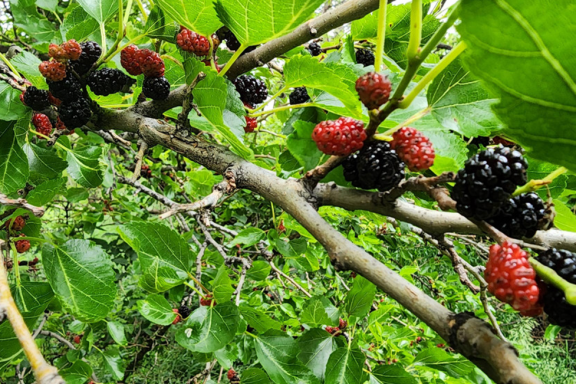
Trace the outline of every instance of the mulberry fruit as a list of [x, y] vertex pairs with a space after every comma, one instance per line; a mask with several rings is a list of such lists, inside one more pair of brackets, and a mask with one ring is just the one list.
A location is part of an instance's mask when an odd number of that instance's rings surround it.
[[194, 54], [197, 56], [208, 56], [210, 49], [210, 43], [207, 38], [183, 27], [182, 27], [176, 38], [177, 44], [183, 50]]
[[17, 232], [22, 230], [24, 227], [26, 223], [25, 219], [21, 216], [18, 216], [13, 219], [9, 220], [5, 223], [5, 227], [7, 230], [10, 229]]
[[342, 117], [335, 121], [324, 121], [318, 124], [314, 129], [312, 134], [312, 138], [315, 142], [319, 150], [328, 155], [347, 156], [357, 151], [362, 148], [367, 136], [364, 129], [364, 123], [350, 118]]
[[47, 81], [49, 88], [51, 94], [63, 102], [70, 102], [78, 99], [82, 97], [83, 93], [82, 86], [81, 82], [73, 76], [70, 75], [60, 81], [55, 82], [53, 81]]
[[121, 65], [130, 75], [137, 76], [142, 74], [142, 70], [140, 66], [139, 49], [137, 46], [132, 44], [121, 51]]
[[64, 103], [59, 107], [59, 112], [60, 118], [66, 127], [71, 130], [80, 127], [89, 122], [91, 116], [91, 112], [90, 105], [89, 101], [83, 98], [81, 98], [75, 101]]
[[36, 111], [41, 111], [49, 107], [50, 107], [49, 92], [45, 90], [41, 90], [33, 86], [29, 86], [25, 91], [23, 95], [23, 100], [24, 104]]
[[80, 43], [82, 52], [78, 60], [69, 62], [71, 67], [77, 74], [82, 76], [87, 73], [98, 60], [102, 54], [102, 50], [100, 46], [95, 42], [91, 41]]
[[98, 95], [107, 96], [122, 91], [127, 84], [131, 82], [132, 79], [126, 75], [121, 71], [117, 69], [105, 68], [94, 72], [88, 77], [87, 83], [94, 94]]
[[318, 56], [322, 53], [322, 49], [320, 45], [319, 44], [315, 42], [311, 42], [308, 46], [308, 51], [310, 52], [311, 56]]
[[241, 100], [246, 103], [255, 104], [253, 105], [259, 104], [265, 101], [268, 96], [268, 91], [266, 86], [264, 82], [252, 76], [245, 75], [241, 75], [233, 81], [237, 91], [240, 95]]
[[53, 127], [51, 123], [49, 118], [45, 114], [39, 113], [35, 113], [32, 119], [32, 123], [35, 127], [37, 132], [38, 132], [43, 135], [48, 136], [51, 134]]
[[290, 103], [292, 105], [302, 104], [307, 102], [310, 101], [310, 97], [305, 87], [298, 87], [293, 90], [289, 97]]
[[165, 77], [153, 78], [155, 77], [148, 77], [144, 79], [142, 91], [146, 97], [150, 98], [154, 100], [166, 100], [170, 93], [170, 84]]
[[41, 73], [47, 80], [52, 81], [61, 81], [67, 76], [66, 71], [66, 64], [56, 61], [44, 61], [39, 65], [39, 69]]
[[158, 53], [147, 49], [138, 51], [137, 58], [141, 70], [145, 77], [163, 77], [165, 72], [165, 65], [163, 61]]
[[472, 217], [479, 220], [486, 220], [494, 216], [502, 205], [507, 201], [518, 186], [525, 184], [527, 179], [526, 172], [528, 164], [519, 152], [501, 146], [495, 148], [491, 148], [479, 153], [467, 161], [464, 168], [458, 172], [455, 185], [452, 192], [452, 196], [457, 203], [457, 211], [465, 217]]
[[[18, 253], [24, 253], [26, 252], [30, 249], [31, 245], [29, 240], [18, 240], [16, 241], [15, 242], [15, 246]], [[25, 235], [21, 233], [21, 237], [25, 237]]]
[[391, 83], [387, 76], [374, 72], [370, 72], [357, 79], [355, 87], [361, 101], [369, 110], [377, 109], [388, 101], [391, 91]]
[[382, 192], [388, 191], [398, 186], [405, 176], [404, 170], [405, 166], [394, 150], [392, 150], [389, 143], [380, 141], [374, 142], [367, 142], [361, 150], [346, 159], [343, 164], [344, 172], [344, 176], [347, 181], [351, 182], [353, 186], [364, 189], [376, 189]]
[[498, 298], [500, 301], [508, 303], [513, 308], [518, 311], [534, 313], [533, 308], [540, 308], [538, 303], [540, 294], [540, 290], [535, 279], [537, 274], [529, 263], [527, 253], [515, 244], [505, 243], [501, 246], [496, 244], [490, 247], [489, 257], [484, 275], [488, 286], [488, 291]]
[[373, 53], [369, 50], [365, 49], [358, 49], [355, 54], [356, 58], [356, 62], [363, 65], [364, 67], [374, 65], [375, 61], [375, 57]]
[[496, 215], [489, 219], [488, 223], [512, 238], [522, 239], [524, 237], [530, 238], [534, 236], [539, 228], [539, 224], [544, 217], [546, 212], [544, 203], [537, 194], [533, 193], [524, 194], [517, 196], [502, 204]]
[[435, 154], [432, 144], [429, 139], [416, 129], [408, 127], [404, 127], [393, 134], [393, 140], [391, 143], [391, 147], [397, 152], [399, 156], [412, 172], [427, 170], [434, 164]]

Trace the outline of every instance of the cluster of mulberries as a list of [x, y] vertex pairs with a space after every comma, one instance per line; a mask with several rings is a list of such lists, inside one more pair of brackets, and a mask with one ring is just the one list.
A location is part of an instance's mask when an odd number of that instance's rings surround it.
[[136, 45], [131, 45], [122, 50], [121, 55], [121, 64], [126, 71], [133, 76], [144, 75], [144, 79], [142, 91], [145, 96], [154, 100], [166, 100], [170, 92], [170, 84], [164, 76], [165, 70], [164, 62], [158, 53], [147, 49], [139, 49]]
[[[4, 229], [12, 235], [19, 237], [25, 237], [25, 234], [20, 233], [24, 228], [26, 224], [26, 219], [21, 216], [17, 216], [9, 219], [4, 223]], [[29, 250], [31, 245], [29, 240], [16, 240], [14, 244], [18, 253], [23, 253]]]

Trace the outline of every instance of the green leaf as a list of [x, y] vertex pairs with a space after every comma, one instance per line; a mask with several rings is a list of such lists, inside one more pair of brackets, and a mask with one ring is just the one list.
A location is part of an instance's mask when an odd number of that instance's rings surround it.
[[234, 288], [232, 286], [232, 282], [228, 275], [229, 271], [228, 267], [222, 265], [219, 269], [217, 274], [215, 278], [212, 282], [212, 286], [215, 300], [219, 304], [229, 302], [234, 292]]
[[[14, 18], [14, 26], [18, 27], [27, 32], [31, 36], [33, 36], [36, 43], [46, 43], [52, 41], [56, 34], [56, 31], [53, 23], [48, 20], [45, 16], [40, 14], [37, 9], [36, 0], [10, 0], [10, 11]], [[1, 106], [4, 103], [0, 103]]]
[[220, 20], [231, 30], [241, 43], [247, 46], [261, 44], [287, 34], [293, 30], [309, 18], [324, 0], [218, 0], [215, 7]]
[[270, 275], [271, 267], [267, 261], [258, 260], [253, 262], [252, 266], [247, 272], [247, 278], [258, 281], [263, 281]]
[[229, 302], [211, 307], [202, 306], [195, 310], [189, 317], [184, 326], [179, 329], [176, 334], [176, 341], [183, 347], [193, 352], [210, 353], [214, 352], [222, 348], [232, 341], [236, 333], [238, 325], [240, 319], [238, 309], [233, 303]]
[[0, 108], [0, 120], [10, 121], [14, 120], [18, 120], [19, 117], [27, 112], [27, 108], [22, 103], [19, 98], [21, 92], [11, 87], [8, 83], [0, 81], [0, 105], [2, 105], [2, 108]]
[[308, 301], [303, 311], [302, 310], [300, 321], [303, 323], [308, 325], [313, 328], [318, 327], [322, 325], [332, 325], [333, 323], [328, 314], [320, 297], [314, 297]]
[[89, 380], [93, 372], [93, 371], [89, 364], [81, 360], [76, 360], [71, 367], [59, 370], [59, 374], [60, 374], [67, 384], [84, 384], [88, 380]]
[[182, 276], [181, 278], [174, 269], [166, 266], [160, 266], [161, 264], [160, 260], [155, 259], [149, 267], [143, 274], [139, 281], [139, 285], [144, 289], [151, 293], [161, 293], [180, 285], [186, 280]]
[[193, 1], [181, 0], [158, 0], [157, 3], [160, 8], [181, 25], [202, 35], [207, 36], [216, 31], [222, 24], [218, 17], [214, 8], [214, 0], [197, 0]]
[[352, 117], [362, 119], [362, 111], [360, 102], [356, 93], [350, 87], [347, 76], [349, 76], [348, 72], [343, 70], [344, 66], [340, 66], [332, 68], [310, 56], [298, 56], [293, 58], [284, 66], [285, 86], [292, 88], [304, 86], [324, 91], [329, 93], [339, 99], [345, 107], [349, 110]]
[[86, 39], [98, 29], [98, 22], [92, 17], [81, 7], [77, 7], [72, 10], [72, 12], [66, 16], [61, 26], [60, 31], [64, 40], [75, 39], [79, 41]]
[[118, 381], [123, 379], [126, 366], [126, 362], [123, 360], [118, 346], [109, 346], [102, 354], [106, 367], [106, 371], [112, 374], [113, 378]]
[[247, 247], [253, 246], [263, 239], [265, 239], [266, 235], [264, 231], [258, 228], [250, 227], [243, 230], [232, 240], [228, 246], [231, 247], [241, 244]]
[[258, 336], [255, 341], [256, 352], [260, 363], [275, 384], [291, 384], [295, 383], [302, 384], [319, 384], [320, 382], [309, 369], [297, 360], [299, 349], [297, 342], [292, 337], [280, 332], [271, 331], [266, 334]]
[[116, 343], [120, 345], [125, 346], [127, 345], [127, 340], [125, 334], [125, 329], [123, 324], [119, 322], [115, 321], [111, 321], [107, 322], [107, 328], [109, 333]]
[[562, 201], [555, 199], [554, 198], [553, 202], [555, 206], [556, 215], [554, 220], [554, 224], [561, 230], [576, 232], [576, 217], [570, 208], [565, 205]]
[[490, 107], [498, 101], [485, 90], [479, 79], [462, 67], [460, 60], [455, 60], [432, 82], [427, 91], [427, 98], [432, 110], [432, 115], [445, 127], [468, 137], [488, 136], [493, 132], [503, 129], [503, 125], [496, 117]]
[[188, 274], [192, 269], [194, 262], [194, 256], [189, 244], [175, 231], [159, 223], [139, 222], [132, 222], [119, 228], [121, 237], [137, 252], [141, 265], [142, 271], [155, 271], [162, 267], [167, 267], [175, 271], [180, 278], [187, 278]]
[[303, 168], [305, 172], [314, 168], [318, 165], [323, 154], [318, 150], [316, 144], [312, 139], [312, 133], [316, 124], [302, 121], [297, 121], [293, 124], [294, 130], [287, 138], [287, 146], [291, 153], [298, 161]]
[[42, 75], [39, 70], [39, 65], [42, 61], [35, 55], [27, 51], [23, 51], [14, 57], [11, 62], [14, 66], [23, 76], [35, 86], [40, 89], [48, 89], [45, 79]]
[[99, 162], [99, 158], [102, 153], [102, 148], [93, 146], [82, 149], [71, 150], [67, 151], [67, 157], [68, 165], [67, 172], [73, 179], [81, 185], [87, 188], [95, 188], [101, 185], [103, 180], [102, 170]]
[[[527, 172], [528, 180], [539, 180], [543, 179], [559, 168], [558, 166], [550, 163], [544, 162], [525, 156], [525, 158], [528, 162], [529, 166]], [[568, 175], [564, 174], [557, 177], [549, 184], [544, 188], [539, 189], [536, 193], [545, 201], [548, 197], [548, 190], [552, 198], [557, 198], [563, 194], [567, 186]]]
[[172, 310], [172, 308], [167, 300], [162, 295], [150, 295], [144, 300], [137, 301], [138, 309], [142, 316], [153, 323], [166, 326], [171, 324], [177, 316]]
[[[194, 101], [202, 115], [209, 122], [212, 127], [222, 134], [227, 141], [231, 144], [236, 153], [246, 158], [252, 157], [252, 151], [243, 144], [238, 138], [224, 123], [223, 115], [225, 109], [228, 92], [226, 82], [224, 78], [217, 75], [216, 71], [208, 71], [205, 79], [200, 81], [193, 91]], [[194, 110], [190, 113], [196, 113]]]
[[[576, 68], [573, 64], [573, 49], [566, 41], [566, 37], [576, 32], [576, 23], [568, 17], [565, 22], [558, 23], [558, 15], [574, 15], [573, 0], [557, 0], [552, 9], [546, 0], [536, 0], [528, 2], [520, 0], [502, 0], [484, 1], [464, 0], [461, 5], [460, 16], [462, 21], [457, 27], [469, 49], [464, 61], [472, 72], [487, 83], [492, 91], [501, 99], [494, 107], [495, 114], [508, 126], [503, 132], [527, 149], [532, 157], [561, 165], [576, 171], [576, 130], [573, 123], [576, 117]], [[557, 28], [549, 27], [558, 24]]]
[[392, 365], [388, 366], [384, 365], [378, 365], [372, 372], [372, 376], [378, 384], [418, 384], [419, 381], [399, 365]]
[[[21, 313], [26, 324], [30, 329], [34, 327], [38, 319], [43, 313], [54, 296], [53, 292], [49, 284], [45, 282], [36, 282], [24, 281], [17, 287], [15, 286], [11, 287], [12, 294], [18, 308]], [[4, 321], [0, 323], [0, 345], [3, 345], [0, 349], [0, 361], [11, 359], [21, 352], [21, 346], [19, 341], [15, 334], [9, 321]]]
[[446, 172], [456, 172], [463, 167], [465, 162], [468, 158], [468, 150], [465, 142], [462, 138], [451, 132], [429, 131], [423, 129], [422, 132], [429, 138], [433, 145], [436, 155], [432, 169], [434, 173], [439, 174]]
[[68, 165], [66, 161], [60, 158], [55, 150], [42, 148], [34, 144], [25, 144], [23, 149], [28, 159], [28, 165], [32, 176], [42, 179], [51, 179], [59, 177], [62, 171], [66, 169]]
[[373, 302], [376, 291], [376, 286], [362, 276], [358, 276], [354, 279], [354, 283], [352, 289], [347, 294], [345, 301], [345, 309], [349, 316], [360, 318], [364, 317], [368, 312]]
[[47, 181], [39, 185], [27, 195], [26, 200], [31, 204], [39, 207], [44, 205], [51, 201], [55, 196], [59, 192], [66, 181], [66, 179], [62, 178], [55, 178]]
[[357, 347], [350, 348], [348, 347], [343, 347], [338, 349], [331, 354], [326, 366], [326, 377], [325, 384], [362, 384], [364, 375], [363, 369], [365, 357], [361, 350]]
[[280, 330], [282, 325], [281, 323], [273, 319], [261, 310], [252, 307], [244, 303], [242, 303], [239, 308], [241, 316], [246, 320], [246, 322], [260, 333], [264, 333], [271, 329]]
[[78, 0], [78, 2], [83, 9], [99, 23], [102, 24], [106, 22], [108, 18], [115, 14], [118, 10], [118, 1], [114, 0]]
[[96, 322], [105, 318], [113, 307], [116, 294], [115, 272], [108, 256], [101, 247], [94, 244], [87, 240], [70, 240], [60, 247], [47, 243], [42, 249], [42, 259], [47, 279], [63, 307], [70, 311], [77, 319], [86, 322]]
[[16, 122], [12, 121], [10, 122], [0, 121], [0, 193], [11, 194], [24, 187], [29, 176], [28, 162], [24, 152], [18, 143], [13, 128]]
[[151, 38], [156, 38], [165, 40], [170, 41], [174, 41], [175, 36], [178, 32], [178, 27], [173, 23], [167, 24], [166, 19], [162, 10], [159, 6], [155, 5], [148, 16], [148, 19], [144, 27], [144, 33]]
[[314, 328], [305, 333], [303, 336], [298, 339], [299, 352], [298, 359], [313, 372], [316, 377], [323, 383], [327, 363], [333, 351], [337, 349], [336, 339], [326, 331], [318, 328]]
[[451, 355], [439, 348], [432, 347], [419, 352], [414, 361], [413, 365], [418, 366], [425, 366], [442, 371], [453, 377], [458, 378], [466, 375], [474, 369], [474, 365], [467, 359], [461, 356], [457, 357]]
[[244, 371], [241, 376], [242, 382], [244, 384], [270, 384], [270, 380], [267, 375], [263, 370], [256, 368], [249, 368]]

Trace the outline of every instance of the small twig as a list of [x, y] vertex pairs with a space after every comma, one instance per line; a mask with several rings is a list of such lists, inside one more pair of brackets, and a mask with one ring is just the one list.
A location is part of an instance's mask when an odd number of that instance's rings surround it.
[[289, 276], [284, 273], [270, 260], [269, 263], [272, 269], [273, 270], [278, 274], [283, 277], [289, 282], [293, 285], [299, 290], [304, 293], [307, 297], [311, 298], [312, 296], [308, 291], [301, 286]]
[[57, 333], [49, 331], [43, 330], [42, 329], [39, 333], [44, 336], [47, 336], [53, 338], [66, 345], [69, 349], [76, 350], [76, 348], [72, 343], [62, 336]]
[[135, 159], [136, 161], [135, 169], [132, 178], [133, 182], [134, 181], [138, 180], [140, 177], [143, 159], [146, 152], [148, 148], [148, 144], [144, 141], [143, 140], [139, 140], [138, 144], [139, 146], [139, 150], [137, 154]]
[[247, 269], [246, 265], [243, 265], [238, 285], [235, 292], [236, 296], [236, 306], [239, 306], [240, 302], [241, 291], [245, 281], [247, 270]]
[[4, 205], [13, 206], [31, 211], [36, 217], [42, 217], [45, 212], [44, 208], [34, 206], [28, 203], [25, 199], [21, 198], [17, 199], [9, 199], [5, 194], [0, 194], [0, 205]]
[[340, 165], [347, 158], [343, 156], [331, 156], [326, 162], [307, 172], [304, 177], [307, 181], [311, 182], [314, 185], [324, 178], [329, 172]]
[[212, 207], [216, 205], [221, 197], [226, 193], [229, 188], [229, 183], [225, 180], [218, 184], [214, 185], [212, 193], [200, 200], [196, 202], [189, 204], [176, 204], [172, 205], [168, 211], [159, 216], [159, 219], [163, 220], [177, 213], [184, 212], [191, 212], [206, 208]]
[[36, 330], [35, 329], [33, 333], [32, 336], [35, 339], [42, 330], [48, 318], [48, 314], [44, 314], [42, 318], [41, 322]]

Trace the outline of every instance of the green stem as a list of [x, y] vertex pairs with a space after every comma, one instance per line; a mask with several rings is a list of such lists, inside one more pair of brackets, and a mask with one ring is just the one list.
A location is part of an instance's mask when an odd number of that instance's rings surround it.
[[58, 12], [52, 12], [58, 21], [60, 25], [63, 23], [61, 19], [57, 13]]
[[565, 167], [560, 167], [550, 174], [544, 178], [539, 180], [531, 180], [523, 186], [519, 187], [513, 194], [513, 196], [517, 196], [526, 193], [533, 192], [549, 184], [558, 177], [564, 174], [568, 171]]
[[258, 117], [264, 115], [270, 114], [290, 109], [295, 109], [309, 107], [315, 106], [315, 103], [311, 102], [312, 103], [306, 103], [294, 105], [287, 105], [269, 110], [253, 114], [250, 114], [251, 117]]
[[570, 283], [565, 280], [561, 277], [552, 269], [543, 265], [533, 257], [529, 257], [529, 262], [536, 272], [538, 276], [548, 283], [563, 291], [565, 295], [567, 302], [572, 305], [576, 305], [576, 285]]
[[274, 208], [274, 203], [272, 202], [270, 202], [271, 206], [271, 210], [273, 222], [274, 228], [276, 228], [277, 230], [276, 219]]
[[11, 245], [12, 252], [13, 256], [12, 255], [13, 261], [13, 268], [15, 275], [17, 286], [20, 286], [20, 277], [19, 266], [18, 253], [14, 242], [12, 242]]
[[[201, 282], [196, 279], [196, 277], [189, 273], [188, 274], [189, 278], [191, 279], [200, 287], [207, 293], [211, 292], [201, 283]], [[204, 296], [203, 293], [202, 296]]]
[[447, 55], [435, 66], [422, 78], [412, 90], [399, 104], [399, 108], [404, 109], [408, 107], [421, 91], [431, 82], [451, 63], [466, 49], [466, 45], [462, 40], [457, 46], [452, 49], [448, 55]]
[[389, 137], [395, 132], [399, 130], [400, 128], [408, 126], [416, 121], [420, 120], [422, 118], [428, 114], [432, 109], [433, 108], [430, 106], [418, 112], [407, 119], [400, 124], [393, 128], [392, 128], [381, 134], [375, 135], [376, 136], [385, 136]]
[[440, 26], [440, 27], [422, 49], [417, 57], [409, 60], [407, 69], [399, 85], [395, 91], [391, 99], [392, 101], [401, 99], [404, 92], [416, 74], [418, 69], [427, 57], [436, 47], [445, 35], [448, 29], [454, 24], [457, 19], [457, 12], [458, 6], [455, 6], [448, 17], [446, 22]]
[[381, 68], [382, 64], [382, 60], [384, 51], [386, 28], [387, 0], [380, 0], [379, 10], [378, 15], [378, 31], [376, 51], [375, 66], [375, 72], [379, 72]]
[[283, 139], [285, 139], [288, 137], [285, 135], [281, 134], [267, 130], [260, 128], [255, 132], [259, 132], [271, 134], [271, 135], [279, 137]]
[[100, 31], [102, 43], [102, 56], [106, 56], [107, 52], [106, 32], [105, 29], [105, 23], [101, 23], [103, 24], [100, 24]]
[[20, 79], [22, 79], [22, 77], [17, 70], [5, 56], [1, 53], [0, 54], [0, 58], [9, 68], [13, 73], [14, 75]]
[[185, 285], [195, 291], [200, 297], [203, 297], [206, 296], [195, 287], [191, 284], [187, 283], [189, 282], [184, 282], [184, 286]]
[[221, 71], [218, 76], [224, 76], [230, 68], [234, 63], [237, 60], [247, 47], [246, 45], [242, 44], [239, 48], [234, 54], [223, 69]]
[[274, 95], [268, 100], [263, 104], [251, 111], [251, 113], [254, 113], [259, 111], [263, 109], [268, 104], [272, 101], [274, 100], [286, 91], [289, 87], [283, 87], [281, 90]]
[[112, 58], [119, 53], [128, 46], [134, 43], [142, 38], [146, 36], [147, 35], [139, 35], [131, 40], [127, 43], [119, 47], [113, 51], [110, 51], [108, 55], [104, 56], [101, 56], [101, 58], [98, 63], [97, 62], [96, 68], [101, 64], [105, 62], [107, 62]]
[[410, 37], [409, 44], [407, 50], [407, 56], [408, 60], [417, 57], [420, 47], [422, 32], [422, 0], [412, 0], [410, 24], [411, 22], [410, 31]]
[[141, 0], [137, 0], [137, 3], [141, 13], [144, 20], [144, 23], [146, 23], [148, 19], [148, 15], [146, 13], [145, 8], [144, 8]]
[[127, 25], [131, 12], [131, 11], [133, 4], [133, 0], [128, 0], [126, 8], [126, 13], [125, 13], [123, 22], [124, 26]]

